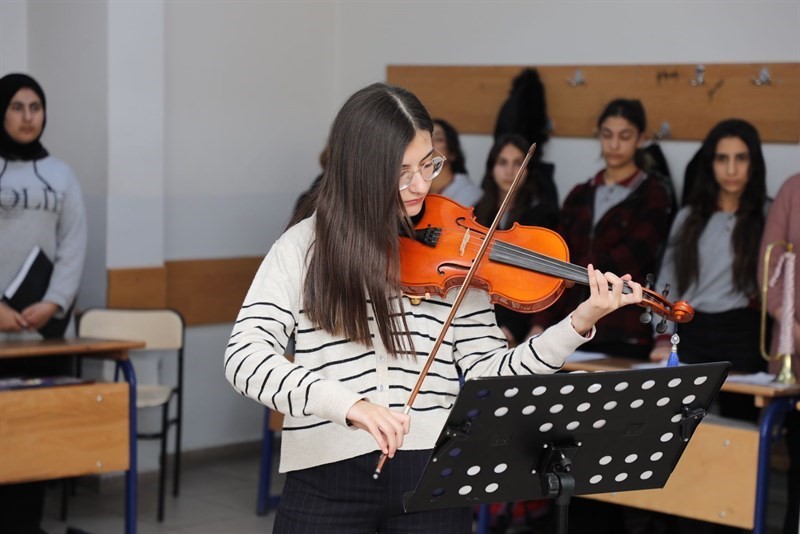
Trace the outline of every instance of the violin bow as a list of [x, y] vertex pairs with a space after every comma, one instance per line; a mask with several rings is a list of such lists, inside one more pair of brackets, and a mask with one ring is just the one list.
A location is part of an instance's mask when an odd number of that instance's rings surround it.
[[[521, 180], [521, 177], [536, 149], [536, 142], [529, 149], [506, 195], [503, 200], [493, 221], [485, 235], [482, 243], [460, 287], [456, 298], [428, 357], [424, 366], [420, 372], [417, 382], [403, 408], [402, 413], [408, 415], [439, 349], [460, 305], [485, 253], [502, 218], [506, 211]], [[388, 457], [382, 453], [373, 474], [373, 479], [377, 480]]]

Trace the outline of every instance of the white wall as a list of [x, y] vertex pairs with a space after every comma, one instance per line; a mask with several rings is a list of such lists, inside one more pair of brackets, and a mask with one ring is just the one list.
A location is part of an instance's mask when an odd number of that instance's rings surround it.
[[87, 212], [89, 238], [86, 261], [77, 306], [83, 308], [104, 305], [106, 293], [106, 257], [108, 133], [107, 120], [107, 51], [106, 4], [102, 2], [65, 2], [39, 0], [28, 2], [27, 17], [27, 71], [41, 84], [47, 98], [47, 123], [42, 142], [52, 154], [66, 161], [74, 170], [81, 184]]
[[[295, 200], [319, 171], [317, 158], [336, 110], [349, 94], [367, 84], [385, 78], [387, 64], [502, 65], [758, 62], [800, 61], [800, 5], [796, 1], [726, 2], [708, 1], [573, 2], [321, 1], [271, 2], [150, 2], [35, 0], [23, 11], [14, 0], [0, 0], [1, 71], [29, 69], [41, 79], [52, 103], [45, 143], [75, 167], [86, 192], [95, 196], [90, 213], [92, 274], [85, 277], [81, 299], [94, 304], [105, 291], [105, 262], [120, 268], [165, 260], [262, 255], [280, 233]], [[222, 377], [222, 355], [232, 325], [191, 328], [187, 336], [185, 448], [194, 449], [259, 438], [261, 431], [261, 409], [233, 392]], [[561, 195], [601, 166], [595, 140], [554, 138], [547, 147], [547, 159], [555, 163]], [[799, 145], [765, 146], [771, 193], [786, 176], [800, 169]], [[464, 135], [470, 173], [479, 181], [491, 139]], [[698, 143], [665, 142], [663, 146], [674, 175], [679, 176]]]
[[166, 242], [169, 259], [264, 254], [286, 223], [298, 193], [320, 172], [317, 157], [322, 148], [337, 100], [337, 93], [331, 89], [335, 81], [335, 2], [207, 2], [172, 2], [167, 8], [167, 209]]
[[27, 32], [28, 28], [27, 15], [27, 0], [0, 0], [0, 73], [4, 74], [12, 72], [25, 72], [27, 68]]
[[133, 2], [113, 1], [108, 3], [108, 125], [108, 207], [110, 215], [107, 230], [107, 264], [108, 268], [151, 266], [161, 266], [164, 260], [164, 223], [165, 163], [164, 124], [165, 90], [164, 3], [160, 0], [150, 0], [146, 2]]
[[[319, 172], [318, 157], [338, 102], [335, 87], [336, 3], [322, 2], [168, 2], [166, 12], [166, 126], [165, 247], [167, 260], [264, 255], [285, 226], [296, 198]], [[262, 409], [235, 393], [222, 376], [222, 358], [232, 324], [192, 328], [187, 338], [185, 447], [197, 448], [260, 438]]]

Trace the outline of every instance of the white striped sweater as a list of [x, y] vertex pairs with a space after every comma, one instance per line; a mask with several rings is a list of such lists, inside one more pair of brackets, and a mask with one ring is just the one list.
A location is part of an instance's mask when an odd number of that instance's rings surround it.
[[[416, 307], [404, 301], [407, 322], [418, 357], [388, 355], [370, 321], [374, 344], [370, 347], [331, 335], [311, 324], [302, 309], [303, 282], [313, 238], [314, 217], [293, 226], [274, 244], [257, 272], [234, 326], [224, 359], [225, 376], [237, 391], [285, 415], [282, 437], [280, 472], [288, 472], [342, 460], [379, 450], [371, 435], [347, 426], [346, 415], [354, 403], [361, 399], [399, 410], [404, 406], [446, 318], [457, 291], [451, 291], [446, 299], [432, 297]], [[465, 377], [549, 373], [559, 370], [568, 355], [594, 335], [583, 337], [572, 328], [569, 317], [528, 342], [509, 351], [504, 336], [496, 324], [493, 308], [485, 292], [470, 289], [463, 301], [411, 410], [411, 430], [404, 440], [403, 449], [416, 450], [432, 448], [459, 391], [458, 368]], [[295, 336], [294, 362], [283, 355], [292, 332]]]

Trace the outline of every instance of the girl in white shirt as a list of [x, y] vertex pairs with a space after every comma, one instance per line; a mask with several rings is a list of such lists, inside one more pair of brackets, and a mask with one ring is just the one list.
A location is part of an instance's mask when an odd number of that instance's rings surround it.
[[[318, 192], [309, 206], [315, 214], [293, 226], [275, 243], [258, 271], [235, 324], [225, 356], [225, 375], [237, 391], [284, 414], [280, 471], [288, 473], [275, 522], [275, 532], [471, 532], [471, 511], [468, 507], [443, 511], [403, 513], [402, 494], [414, 489], [458, 391], [460, 377], [556, 372], [569, 354], [593, 335], [595, 321], [621, 306], [641, 301], [641, 287], [631, 282], [632, 294], [622, 294], [623, 278], [589, 269], [592, 293], [568, 318], [511, 351], [497, 325], [487, 294], [469, 289], [409, 416], [401, 411], [448, 313], [456, 291], [443, 298], [433, 297], [415, 306], [401, 292], [399, 235], [410, 235], [414, 218], [421, 214], [431, 182], [441, 170], [445, 158], [432, 147], [433, 121], [417, 98], [406, 90], [378, 83], [354, 93], [339, 111], [329, 135], [330, 158]], [[378, 481], [371, 477], [381, 454], [390, 457]], [[289, 337], [294, 334], [296, 342], [293, 362], [283, 356]]]

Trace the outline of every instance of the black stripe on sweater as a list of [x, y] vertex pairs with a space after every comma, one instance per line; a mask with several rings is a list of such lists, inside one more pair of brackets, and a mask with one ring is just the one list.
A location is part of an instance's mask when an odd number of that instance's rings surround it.
[[300, 371], [302, 367], [294, 367], [290, 372], [286, 374], [280, 382], [276, 391], [273, 395], [271, 399], [273, 406], [277, 406], [276, 402], [276, 398], [281, 392], [286, 381], [295, 371]]
[[[249, 347], [253, 343], [247, 343], [232, 353], [225, 362], [224, 366], [224, 370], [227, 371], [227, 367], [232, 358], [241, 351]], [[235, 381], [235, 377], [234, 375], [234, 379]]]
[[554, 366], [544, 361], [538, 354], [534, 348], [531, 340], [528, 344], [535, 358], [541, 363], [548, 368], [553, 370], [557, 370], [561, 369], [561, 366]]

